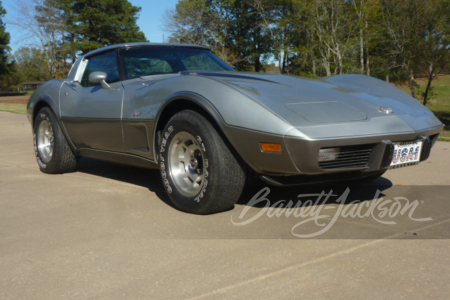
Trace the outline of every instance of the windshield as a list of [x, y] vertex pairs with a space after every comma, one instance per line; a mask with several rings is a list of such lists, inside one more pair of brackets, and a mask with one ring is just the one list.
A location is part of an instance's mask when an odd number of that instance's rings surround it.
[[181, 71], [233, 71], [233, 69], [209, 50], [196, 48], [170, 47], [139, 47], [135, 48], [122, 49], [120, 52], [124, 68], [126, 79], [131, 79], [151, 75], [177, 73]]

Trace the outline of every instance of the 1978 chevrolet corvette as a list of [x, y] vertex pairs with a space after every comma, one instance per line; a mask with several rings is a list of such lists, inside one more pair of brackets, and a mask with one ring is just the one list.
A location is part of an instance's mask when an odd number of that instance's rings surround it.
[[207, 214], [231, 209], [242, 192], [247, 174], [257, 174], [270, 185], [287, 185], [347, 180], [371, 179], [380, 176], [388, 169], [414, 165], [426, 160], [443, 127], [442, 123], [423, 105], [403, 91], [381, 80], [361, 75], [346, 75], [315, 79], [273, 74], [236, 72], [207, 48], [193, 45], [131, 43], [106, 47], [87, 54], [76, 61], [66, 79], [49, 81], [35, 91], [29, 102], [27, 112], [34, 136], [35, 153], [40, 169], [46, 173], [61, 173], [75, 171], [78, 157], [87, 157], [147, 168], [159, 168], [164, 185], [170, 198], [177, 207], [190, 213]]

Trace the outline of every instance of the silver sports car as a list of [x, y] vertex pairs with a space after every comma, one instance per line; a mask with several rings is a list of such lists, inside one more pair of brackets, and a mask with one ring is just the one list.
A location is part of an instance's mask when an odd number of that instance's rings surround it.
[[36, 158], [41, 170], [46, 173], [61, 173], [75, 171], [78, 157], [86, 157], [141, 167], [158, 168], [169, 197], [178, 208], [191, 213], [208, 214], [232, 208], [243, 190], [246, 177], [256, 175], [270, 185], [288, 185], [337, 181], [369, 180], [380, 176], [388, 169], [414, 165], [426, 160], [443, 127], [442, 123], [423, 105], [403, 91], [381, 80], [361, 75], [347, 75], [313, 79], [275, 74], [236, 72], [207, 48], [193, 45], [131, 43], [106, 47], [87, 54], [76, 61], [66, 79], [49, 81], [35, 91], [28, 104], [28, 118], [32, 125]]

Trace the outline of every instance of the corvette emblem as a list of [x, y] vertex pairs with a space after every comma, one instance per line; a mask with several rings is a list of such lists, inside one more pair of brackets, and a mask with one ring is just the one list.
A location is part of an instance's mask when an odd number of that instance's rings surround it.
[[136, 112], [133, 112], [133, 116], [135, 117], [137, 117], [142, 113], [140, 111]]
[[381, 107], [379, 108], [379, 112], [388, 114], [392, 114], [394, 112], [391, 108]]

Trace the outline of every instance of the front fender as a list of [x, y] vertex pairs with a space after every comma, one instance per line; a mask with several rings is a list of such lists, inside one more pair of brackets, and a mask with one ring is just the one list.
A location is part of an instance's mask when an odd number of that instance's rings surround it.
[[47, 106], [51, 108], [56, 117], [58, 123], [70, 147], [74, 150], [76, 149], [71, 140], [61, 120], [60, 115], [60, 102], [59, 97], [60, 89], [64, 81], [58, 80], [52, 80], [37, 88], [30, 98], [27, 107], [27, 117], [30, 123], [32, 130], [34, 125], [34, 120], [38, 112], [42, 107]]
[[[155, 148], [158, 144], [158, 138], [157, 131], [161, 129], [167, 119], [165, 115], [166, 111], [172, 111], [173, 105], [177, 105], [176, 109], [180, 109], [198, 107], [209, 115], [217, 125], [226, 139], [242, 160], [252, 169], [258, 173], [272, 174], [285, 173], [296, 174], [297, 172], [285, 148], [283, 154], [277, 155], [261, 152], [260, 148], [260, 142], [275, 142], [283, 145], [283, 135], [266, 133], [236, 126], [232, 126], [227, 123], [215, 105], [210, 101], [201, 95], [187, 91], [174, 93], [163, 105], [157, 116], [153, 136], [153, 153], [157, 153]], [[158, 161], [157, 156], [154, 161]]]
[[156, 120], [157, 125], [165, 109], [175, 101], [182, 100], [186, 100], [196, 104], [209, 113], [219, 124], [219, 126], [225, 123], [221, 115], [213, 104], [201, 95], [193, 92], [187, 91], [180, 91], [171, 95], [168, 99], [162, 106], [157, 115]]
[[63, 82], [60, 80], [52, 80], [37, 88], [30, 98], [27, 107], [27, 118], [33, 127], [34, 118], [38, 110], [43, 106], [49, 106], [53, 111], [59, 120], [60, 113], [59, 108], [59, 95], [61, 86]]

